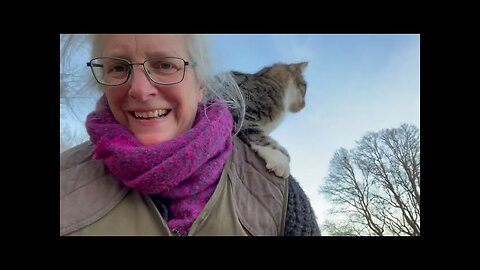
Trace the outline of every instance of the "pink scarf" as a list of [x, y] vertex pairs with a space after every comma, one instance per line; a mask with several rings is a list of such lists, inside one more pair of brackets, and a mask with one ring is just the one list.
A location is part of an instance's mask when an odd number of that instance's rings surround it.
[[91, 141], [95, 144], [94, 159], [102, 160], [114, 176], [128, 187], [135, 189], [144, 194], [157, 194], [168, 203], [169, 214], [167, 223], [171, 230], [175, 230], [182, 235], [186, 235], [191, 226], [213, 193], [221, 175], [225, 163], [232, 149], [232, 138], [233, 118], [226, 105], [222, 103], [217, 103], [204, 110], [204, 105], [199, 105], [195, 120], [192, 128], [184, 133], [173, 139], [157, 145], [143, 146], [127, 128], [117, 122], [108, 107], [90, 113], [87, 117], [86, 125]]

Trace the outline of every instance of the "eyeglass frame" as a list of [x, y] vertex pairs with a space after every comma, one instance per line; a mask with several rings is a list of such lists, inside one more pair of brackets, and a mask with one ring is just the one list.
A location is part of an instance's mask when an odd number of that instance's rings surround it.
[[[103, 57], [95, 57], [85, 64], [90, 68], [95, 79], [99, 84], [107, 86], [119, 86], [127, 83], [130, 77], [133, 72], [133, 65], [143, 65], [144, 72], [149, 80], [156, 84], [161, 85], [172, 85], [177, 84], [183, 81], [185, 76], [185, 72], [187, 65], [192, 67], [196, 65], [196, 62], [192, 61], [187, 61], [180, 57], [159, 57], [148, 59], [143, 62], [139, 62], [135, 63], [123, 58], [117, 57], [110, 57], [107, 56]], [[160, 83], [154, 80], [149, 73], [149, 72], [145, 66], [145, 63], [152, 60], [163, 59], [173, 59], [171, 58], [182, 60], [184, 64], [183, 69], [182, 79], [180, 81], [172, 83]], [[104, 58], [113, 59], [124, 61], [128, 64], [128, 74], [124, 82], [119, 84], [107, 84], [100, 81], [95, 74], [92, 64], [93, 60], [102, 59]]]

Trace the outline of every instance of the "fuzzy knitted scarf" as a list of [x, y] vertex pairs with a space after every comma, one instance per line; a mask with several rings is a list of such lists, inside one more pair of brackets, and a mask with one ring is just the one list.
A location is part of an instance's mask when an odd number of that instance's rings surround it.
[[233, 147], [232, 138], [233, 118], [226, 105], [217, 103], [205, 109], [204, 105], [199, 105], [195, 120], [192, 128], [174, 139], [155, 145], [143, 146], [127, 128], [117, 122], [108, 107], [92, 112], [87, 116], [86, 127], [91, 140], [95, 145], [93, 159], [102, 160], [115, 177], [128, 187], [135, 189], [144, 194], [157, 194], [166, 201], [169, 212], [167, 223], [170, 229], [185, 235], [213, 193], [221, 175], [225, 163]]

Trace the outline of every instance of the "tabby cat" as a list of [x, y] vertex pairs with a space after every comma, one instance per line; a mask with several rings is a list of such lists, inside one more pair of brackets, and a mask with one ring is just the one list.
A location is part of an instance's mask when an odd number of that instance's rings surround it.
[[297, 112], [304, 108], [305, 104], [306, 84], [303, 74], [308, 62], [303, 62], [292, 64], [276, 64], [264, 68], [254, 74], [250, 74], [234, 71], [232, 73], [244, 96], [246, 109], [244, 121], [242, 127], [237, 136], [254, 150], [259, 156], [265, 160], [267, 169], [274, 172], [277, 176], [286, 178], [290, 175], [290, 170], [289, 166], [290, 158], [288, 151], [272, 138], [268, 136], [280, 123], [287, 112]]

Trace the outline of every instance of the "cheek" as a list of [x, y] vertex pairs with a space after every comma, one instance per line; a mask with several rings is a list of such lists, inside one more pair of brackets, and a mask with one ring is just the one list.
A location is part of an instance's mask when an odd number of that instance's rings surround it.
[[105, 87], [104, 90], [104, 94], [106, 97], [111, 108], [114, 107], [119, 107], [125, 97], [125, 93], [129, 92], [128, 91], [128, 87], [125, 85], [122, 86], [110, 87]]
[[107, 94], [106, 97], [108, 105], [112, 111], [118, 110], [117, 109], [119, 105], [119, 100], [117, 97], [110, 95]]
[[123, 97], [121, 91], [106, 90], [105, 93], [106, 100], [111, 111], [117, 121], [123, 124], [125, 124], [126, 118], [122, 110], [121, 109], [121, 105], [123, 101]]
[[198, 80], [196, 76], [193, 72], [191, 72], [185, 75], [186, 82], [187, 80], [188, 82], [189, 86], [187, 86], [188, 89], [192, 89], [189, 94], [190, 94], [190, 98], [193, 98], [196, 102], [197, 103], [201, 102], [205, 93], [205, 88], [206, 90], [205, 84]]
[[183, 101], [181, 105], [183, 113], [189, 118], [193, 117], [194, 118], [196, 114], [197, 108], [200, 101], [201, 103], [201, 95], [197, 93], [189, 93], [191, 94], [183, 96]]
[[106, 96], [104, 95], [106, 94], [102, 95], [100, 99], [96, 102], [95, 110], [98, 111], [108, 108], [108, 102]]
[[179, 105], [181, 109], [177, 112], [180, 113], [177, 115], [178, 119], [183, 122], [187, 125], [191, 127], [195, 119], [197, 112], [198, 108], [198, 104], [202, 101], [204, 91], [196, 87], [192, 86], [193, 91], [185, 91], [182, 97]]
[[204, 94], [204, 89], [200, 89], [196, 91], [195, 96], [195, 101], [198, 103], [202, 101]]

